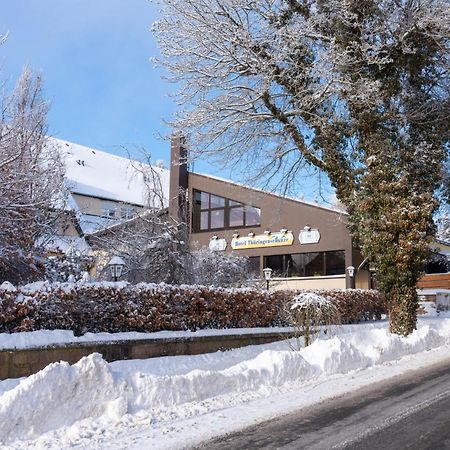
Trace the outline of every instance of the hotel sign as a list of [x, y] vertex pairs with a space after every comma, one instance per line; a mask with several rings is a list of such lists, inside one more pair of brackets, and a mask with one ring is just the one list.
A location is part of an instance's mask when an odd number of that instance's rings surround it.
[[256, 235], [252, 237], [237, 237], [232, 239], [231, 244], [231, 248], [234, 250], [247, 249], [262, 248], [283, 246], [287, 246], [292, 245], [294, 241], [294, 235], [290, 232], [283, 233], [281, 232], [273, 232], [275, 233], [268, 234]]

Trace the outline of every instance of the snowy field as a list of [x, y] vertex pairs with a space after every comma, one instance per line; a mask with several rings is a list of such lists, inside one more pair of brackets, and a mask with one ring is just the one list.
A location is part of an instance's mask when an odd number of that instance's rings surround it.
[[40, 372], [27, 378], [0, 382], [0, 440], [4, 449], [49, 448], [167, 449], [186, 448], [208, 439], [324, 400], [399, 374], [449, 358], [450, 342], [450, 318], [426, 317], [419, 320], [418, 329], [406, 339], [387, 333], [387, 322], [343, 326], [334, 335], [322, 336], [310, 346], [293, 352], [286, 341], [202, 355], [164, 357], [145, 360], [119, 361], [108, 364], [96, 353], [71, 366], [63, 362], [52, 364]]

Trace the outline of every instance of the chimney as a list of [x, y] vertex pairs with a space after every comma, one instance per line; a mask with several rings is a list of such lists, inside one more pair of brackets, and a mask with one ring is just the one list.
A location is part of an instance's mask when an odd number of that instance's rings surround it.
[[171, 148], [170, 171], [169, 204], [169, 217], [175, 221], [187, 222], [187, 200], [186, 195], [188, 188], [187, 152], [184, 136], [177, 134], [171, 136]]

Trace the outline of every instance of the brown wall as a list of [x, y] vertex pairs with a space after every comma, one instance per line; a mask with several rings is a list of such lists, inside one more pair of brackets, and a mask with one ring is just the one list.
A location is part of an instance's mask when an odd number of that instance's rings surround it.
[[[237, 201], [260, 208], [261, 212], [261, 227], [249, 227], [224, 230], [191, 233], [190, 243], [193, 248], [199, 248], [208, 246], [211, 238], [214, 234], [227, 240], [227, 251], [231, 251], [230, 245], [233, 233], [239, 233], [242, 237], [251, 232], [262, 234], [265, 230], [276, 231], [286, 228], [294, 233], [294, 245], [268, 248], [239, 250], [235, 252], [247, 257], [266, 255], [272, 255], [340, 250], [345, 250], [346, 258], [346, 266], [355, 265], [352, 253], [352, 241], [346, 225], [346, 215], [324, 208], [293, 200], [287, 199], [268, 193], [255, 190], [195, 173], [189, 173], [189, 198], [192, 199], [194, 189], [216, 194]], [[300, 244], [298, 239], [299, 233], [306, 225], [319, 229], [321, 236], [320, 241], [316, 244]], [[262, 271], [263, 260], [261, 257], [260, 266]]]

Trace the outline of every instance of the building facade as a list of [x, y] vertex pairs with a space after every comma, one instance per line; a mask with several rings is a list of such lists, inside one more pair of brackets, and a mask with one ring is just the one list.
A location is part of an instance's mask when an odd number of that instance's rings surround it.
[[169, 214], [174, 220], [186, 220], [189, 224], [189, 236], [191, 249], [207, 247], [215, 251], [231, 252], [248, 257], [255, 273], [262, 274], [262, 269], [269, 266], [273, 271], [271, 286], [281, 289], [371, 287], [371, 275], [368, 268], [361, 267], [351, 278], [349, 267], [359, 268], [363, 259], [353, 244], [347, 226], [347, 217], [345, 213], [302, 201], [284, 197], [213, 177], [188, 171], [186, 161], [187, 154], [182, 138], [173, 138], [171, 146], [171, 160]]
[[[56, 140], [56, 145], [65, 155], [68, 198], [66, 206], [66, 220], [62, 220], [57, 235], [49, 247], [49, 255], [67, 254], [74, 250], [85, 255], [93, 255], [92, 243], [97, 237], [126, 224], [143, 214], [157, 214], [165, 220], [180, 221], [188, 224], [190, 247], [194, 250], [206, 247], [218, 252], [231, 252], [248, 258], [255, 277], [262, 277], [262, 269], [268, 267], [273, 271], [271, 286], [276, 289], [357, 288], [365, 289], [376, 287], [375, 272], [371, 270], [354, 244], [348, 230], [346, 213], [297, 199], [288, 198], [212, 176], [188, 171], [187, 151], [182, 138], [174, 137], [171, 143], [170, 170], [141, 163], [75, 144]], [[427, 272], [433, 274], [433, 280], [424, 277], [419, 284], [421, 295], [431, 288], [448, 288], [448, 263], [446, 269], [427, 267]], [[435, 253], [450, 259], [450, 244], [437, 241], [432, 249]], [[350, 274], [353, 266], [354, 276]]]

